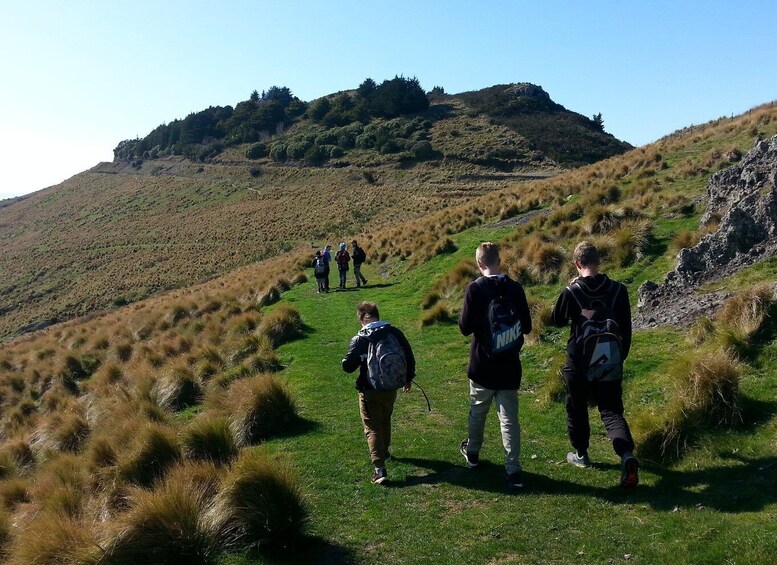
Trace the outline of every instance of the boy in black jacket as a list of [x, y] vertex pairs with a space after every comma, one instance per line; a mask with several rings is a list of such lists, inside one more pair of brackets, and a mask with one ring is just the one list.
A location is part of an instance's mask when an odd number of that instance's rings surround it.
[[566, 402], [568, 432], [574, 451], [567, 454], [568, 462], [579, 467], [590, 467], [590, 460], [588, 454], [590, 431], [588, 412], [588, 398], [590, 393], [594, 393], [600, 414], [615, 451], [621, 458], [621, 485], [626, 488], [637, 486], [639, 462], [633, 455], [634, 443], [627, 423], [623, 415], [621, 370], [615, 379], [589, 380], [590, 371], [581, 359], [577, 342], [584, 322], [583, 309], [592, 310], [596, 303], [603, 305], [610, 311], [617, 326], [617, 333], [620, 343], [620, 361], [625, 360], [630, 350], [632, 335], [631, 315], [627, 288], [622, 284], [611, 280], [604, 274], [598, 273], [599, 253], [595, 246], [584, 240], [575, 247], [573, 260], [579, 274], [560, 295], [551, 315], [552, 324], [563, 327], [571, 323], [570, 337], [567, 346], [567, 357], [563, 372], [567, 391]]
[[351, 340], [348, 352], [341, 362], [343, 370], [350, 373], [359, 368], [359, 375], [354, 386], [359, 392], [359, 406], [372, 462], [375, 469], [370, 481], [375, 484], [382, 484], [387, 478], [385, 463], [390, 457], [389, 449], [391, 440], [391, 418], [398, 390], [375, 390], [368, 377], [367, 357], [370, 344], [378, 341], [388, 332], [394, 336], [402, 348], [406, 369], [404, 391], [408, 392], [411, 388], [411, 382], [415, 375], [415, 359], [409, 343], [402, 332], [387, 322], [380, 321], [378, 308], [374, 303], [364, 302], [357, 307], [357, 318], [362, 328]]
[[[461, 442], [460, 450], [470, 468], [478, 466], [487, 412], [493, 402], [496, 406], [500, 424], [505, 457], [506, 480], [511, 488], [522, 488], [520, 457], [520, 426], [518, 418], [518, 394], [522, 373], [519, 353], [524, 334], [530, 333], [532, 328], [530, 313], [523, 288], [519, 283], [500, 273], [499, 247], [489, 242], [478, 245], [476, 253], [476, 263], [483, 276], [468, 285], [465, 292], [465, 300], [458, 324], [463, 335], [474, 335], [471, 343], [468, 376], [470, 380], [470, 409], [468, 419], [468, 438]], [[489, 321], [489, 310], [495, 299], [501, 297], [515, 313], [516, 319], [511, 321], [512, 326], [501, 334], [501, 338], [496, 337]], [[499, 338], [504, 342], [500, 346], [507, 346], [505, 351], [493, 351]]]

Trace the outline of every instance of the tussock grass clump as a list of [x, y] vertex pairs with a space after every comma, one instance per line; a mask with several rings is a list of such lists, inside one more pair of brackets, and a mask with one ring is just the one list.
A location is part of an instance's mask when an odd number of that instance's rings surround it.
[[12, 477], [17, 474], [17, 466], [16, 462], [6, 450], [0, 452], [0, 480], [4, 480]]
[[265, 374], [238, 381], [231, 386], [227, 396], [225, 408], [229, 414], [230, 424], [234, 437], [239, 446], [250, 445], [284, 432], [297, 418], [297, 408], [288, 390], [278, 378], [271, 374]]
[[225, 480], [222, 492], [218, 498], [216, 514], [220, 519], [222, 535], [229, 545], [239, 548], [252, 548], [268, 546], [286, 546], [301, 538], [308, 520], [308, 513], [299, 483], [289, 467], [261, 452], [253, 452], [242, 455]]
[[28, 480], [20, 478], [13, 478], [0, 481], [0, 502], [6, 509], [11, 510], [20, 504], [30, 502], [30, 484]]
[[643, 258], [651, 242], [654, 227], [651, 222], [643, 220], [644, 221], [634, 221], [624, 222], [614, 231], [613, 236], [614, 249], [613, 250], [613, 259], [618, 266], [626, 266], [636, 259], [638, 260]]
[[523, 253], [523, 258], [530, 264], [531, 278], [536, 281], [548, 284], [554, 282], [558, 277], [566, 260], [566, 256], [563, 250], [555, 244], [545, 240], [540, 236], [531, 236], [521, 242], [524, 246]]
[[210, 387], [225, 389], [230, 386], [233, 382], [250, 376], [254, 374], [249, 366], [243, 365], [238, 365], [213, 377], [209, 383]]
[[[452, 269], [436, 282], [432, 288], [425, 294], [422, 304], [422, 308], [427, 310], [436, 306], [438, 302], [456, 300], [458, 300], [460, 296], [463, 301], [463, 294], [465, 287], [480, 275], [472, 259], [463, 259], [456, 264]], [[454, 314], [453, 310], [449, 308], [449, 313]], [[424, 317], [428, 317], [427, 313]]]
[[89, 426], [86, 420], [80, 413], [74, 412], [69, 412], [54, 420], [49, 427], [52, 440], [58, 449], [63, 451], [78, 452], [89, 433]]
[[187, 457], [196, 460], [212, 461], [217, 464], [223, 464], [227, 463], [237, 456], [238, 448], [230, 424], [226, 417], [218, 416], [206, 416], [192, 421], [182, 433], [182, 443], [184, 447], [184, 452]]
[[272, 286], [257, 295], [256, 300], [256, 305], [261, 308], [271, 305], [279, 301], [281, 297], [281, 292], [276, 286]]
[[744, 290], [725, 302], [722, 309], [717, 314], [718, 333], [723, 345], [739, 354], [746, 354], [762, 334], [771, 333], [777, 325], [777, 290], [771, 285], [762, 285], [757, 287]]
[[110, 467], [116, 464], [117, 460], [117, 454], [111, 442], [106, 438], [102, 437], [94, 440], [90, 443], [87, 454], [87, 458], [90, 468], [95, 469]]
[[0, 559], [6, 554], [6, 549], [11, 538], [11, 533], [12, 525], [11, 516], [4, 508], [0, 507]]
[[692, 360], [685, 359], [680, 362], [675, 370], [676, 381], [678, 385], [676, 397], [687, 412], [694, 412], [706, 423], [714, 426], [723, 425], [733, 426], [741, 421], [739, 394], [740, 366], [727, 352], [712, 350], [702, 354], [694, 353]]
[[678, 360], [670, 370], [674, 388], [673, 396], [660, 417], [652, 417], [637, 423], [637, 428], [646, 429], [639, 444], [643, 453], [660, 457], [680, 457], [706, 428], [724, 426], [733, 427], [742, 422], [739, 386], [741, 369], [739, 364], [728, 352], [715, 348], [708, 348], [686, 356]]
[[118, 475], [121, 480], [144, 487], [149, 487], [159, 478], [163, 476], [168, 468], [182, 459], [182, 452], [174, 434], [171, 430], [157, 425], [151, 424], [141, 431], [134, 447], [127, 453], [122, 456], [118, 465]]
[[85, 519], [72, 517], [62, 513], [48, 510], [37, 513], [34, 518], [20, 528], [10, 548], [10, 563], [18, 564], [96, 565], [100, 560], [102, 553], [96, 537], [95, 527]]
[[421, 327], [426, 327], [435, 324], [452, 324], [457, 322], [457, 318], [445, 303], [441, 302], [437, 302], [437, 303], [421, 315], [420, 321]]
[[[3, 451], [0, 454], [4, 454], [10, 457], [15, 466], [22, 470], [30, 469], [35, 463], [35, 458], [29, 443], [22, 439], [16, 438], [5, 443]], [[2, 465], [0, 462], [0, 468]]]
[[626, 206], [618, 208], [611, 206], [595, 206], [587, 212], [583, 222], [585, 230], [589, 235], [606, 234], [619, 227], [624, 220], [637, 219], [639, 215], [633, 208]]
[[529, 302], [529, 307], [531, 315], [532, 325], [532, 332], [526, 338], [526, 342], [530, 344], [539, 342], [545, 333], [545, 328], [551, 325], [550, 320], [553, 308], [548, 302], [530, 299]]
[[106, 554], [106, 562], [120, 564], [143, 563], [157, 563], [189, 565], [212, 564], [220, 548], [213, 525], [209, 519], [212, 496], [209, 489], [183, 473], [173, 473], [152, 491], [136, 490], [129, 497], [130, 509], [120, 517], [110, 540]]
[[259, 331], [269, 339], [273, 348], [303, 336], [303, 325], [299, 312], [292, 307], [282, 303], [262, 320]]
[[114, 363], [109, 363], [102, 366], [95, 375], [94, 380], [98, 385], [109, 385], [114, 384], [122, 380], [124, 376], [122, 369]]
[[117, 359], [121, 362], [126, 362], [130, 360], [132, 356], [133, 350], [133, 344], [130, 342], [122, 342], [115, 345], [114, 349], [114, 353]]
[[202, 385], [192, 370], [184, 366], [178, 366], [167, 369], [154, 385], [153, 396], [161, 406], [175, 411], [179, 411], [193, 405], [198, 404], [202, 397]]

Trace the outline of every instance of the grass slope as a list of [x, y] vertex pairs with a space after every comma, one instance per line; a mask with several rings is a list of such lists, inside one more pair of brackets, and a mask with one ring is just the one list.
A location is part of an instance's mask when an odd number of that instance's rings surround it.
[[[766, 563], [777, 548], [775, 518], [777, 507], [773, 426], [750, 426], [740, 431], [722, 430], [706, 436], [701, 446], [674, 467], [643, 460], [642, 485], [631, 493], [618, 488], [619, 465], [594, 408], [591, 412], [593, 470], [580, 470], [564, 463], [568, 448], [563, 403], [546, 401], [542, 390], [560, 366], [563, 337], [557, 332], [523, 350], [524, 378], [519, 398], [526, 491], [512, 496], [504, 490], [501, 446], [496, 416], [490, 413], [480, 469], [467, 470], [458, 452], [458, 442], [466, 436], [468, 339], [461, 336], [456, 325], [419, 326], [420, 303], [433, 282], [462, 258], [468, 258], [479, 241], [501, 238], [507, 231], [478, 228], [452, 237], [460, 251], [440, 256], [402, 276], [384, 280], [367, 268], [370, 287], [316, 296], [313, 283], [286, 292], [283, 299], [298, 309], [309, 329], [305, 338], [280, 348], [286, 376], [305, 418], [315, 423], [310, 433], [269, 443], [270, 448], [291, 456], [306, 483], [313, 509], [312, 533], [328, 542], [308, 556], [323, 559], [333, 554], [361, 562], [436, 562], [563, 563], [575, 560], [587, 563], [639, 562], [644, 563]], [[361, 300], [376, 300], [384, 317], [405, 331], [418, 358], [418, 379], [430, 397], [434, 409], [428, 414], [418, 389], [400, 396], [396, 407], [388, 488], [369, 484], [370, 463], [359, 419], [353, 377], [342, 373], [338, 364], [358, 326], [353, 310]], [[661, 410], [667, 385], [662, 376], [675, 357], [692, 347], [674, 330], [637, 333], [627, 367], [625, 398], [628, 418]], [[773, 361], [777, 347], [773, 343], [742, 386], [750, 402], [763, 404], [772, 415], [777, 384]]]

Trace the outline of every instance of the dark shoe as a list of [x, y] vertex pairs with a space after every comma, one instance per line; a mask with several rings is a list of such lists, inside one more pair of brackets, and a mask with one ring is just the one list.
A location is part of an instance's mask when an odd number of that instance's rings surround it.
[[475, 468], [479, 463], [479, 453], [471, 453], [467, 451], [468, 443], [468, 439], [466, 439], [461, 442], [460, 447], [460, 453], [464, 456], [466, 463], [469, 468]]
[[376, 468], [371, 478], [371, 482], [374, 484], [381, 484], [387, 480], [387, 473], [385, 468]]
[[637, 486], [639, 482], [638, 469], [639, 471], [639, 463], [638, 459], [631, 455], [623, 456], [622, 464], [621, 465], [622, 469], [620, 485], [625, 488], [632, 488]]
[[524, 487], [522, 479], [522, 475], [520, 471], [515, 471], [517, 472], [507, 474], [506, 479], [509, 489], [521, 489]]
[[580, 455], [576, 452], [569, 452], [567, 455], [567, 462], [578, 467], [585, 468], [589, 468], [591, 465], [591, 463], [587, 453]]

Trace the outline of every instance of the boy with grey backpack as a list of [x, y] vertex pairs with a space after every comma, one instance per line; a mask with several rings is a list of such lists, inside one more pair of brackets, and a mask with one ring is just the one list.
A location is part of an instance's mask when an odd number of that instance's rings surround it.
[[391, 419], [398, 389], [402, 388], [407, 393], [411, 388], [411, 382], [415, 375], [415, 359], [409, 343], [401, 331], [380, 319], [378, 308], [374, 303], [364, 302], [357, 307], [357, 318], [362, 328], [351, 340], [349, 348], [341, 363], [344, 371], [351, 373], [359, 369], [359, 375], [354, 386], [359, 392], [360, 412], [374, 470], [370, 482], [381, 485], [387, 478], [385, 463], [390, 459]]
[[599, 272], [600, 254], [592, 243], [584, 241], [577, 245], [573, 253], [573, 261], [579, 274], [561, 293], [551, 314], [551, 324], [562, 327], [570, 325], [570, 335], [567, 345], [567, 359], [563, 370], [566, 392], [567, 427], [570, 441], [575, 451], [567, 453], [567, 461], [572, 465], [585, 468], [591, 466], [588, 450], [590, 437], [588, 410], [588, 397], [593, 395], [614, 450], [621, 458], [621, 486], [628, 488], [637, 487], [639, 462], [633, 454], [635, 445], [624, 412], [622, 393], [623, 364], [630, 350], [632, 335], [630, 306], [626, 287]]

